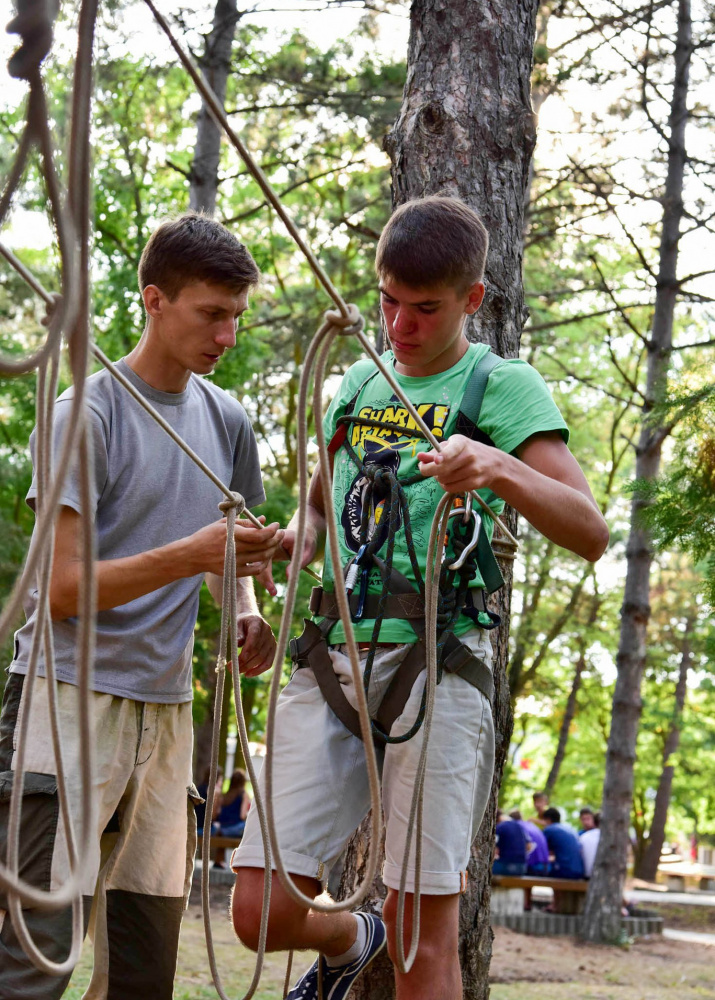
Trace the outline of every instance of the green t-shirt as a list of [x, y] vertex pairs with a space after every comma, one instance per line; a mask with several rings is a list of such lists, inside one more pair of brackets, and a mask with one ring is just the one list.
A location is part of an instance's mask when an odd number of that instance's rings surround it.
[[[350, 400], [362, 386], [352, 414], [400, 425], [404, 431], [348, 424], [348, 439], [360, 458], [389, 466], [401, 481], [419, 472], [417, 454], [431, 448], [421, 435], [410, 433], [416, 425], [381, 373], [370, 376], [375, 370], [374, 362], [367, 358], [356, 363], [346, 373], [323, 421], [325, 436], [330, 442]], [[500, 450], [511, 453], [533, 433], [559, 430], [568, 441], [568, 429], [540, 374], [526, 362], [514, 358], [495, 368], [489, 375], [478, 424]], [[460, 402], [475, 367], [489, 349], [485, 344], [472, 344], [457, 364], [440, 374], [420, 378], [401, 375], [395, 369], [391, 350], [382, 355], [383, 363], [393, 366], [394, 377], [438, 441], [454, 433]], [[358, 552], [365, 480], [343, 445], [335, 453], [333, 484], [333, 503], [338, 525], [341, 564], [344, 568]], [[431, 525], [443, 490], [433, 477], [426, 477], [406, 488], [415, 551], [424, 578]], [[380, 633], [380, 642], [415, 642], [415, 632], [406, 620], [384, 619]], [[396, 538], [393, 567], [416, 585], [405, 541], [404, 528], [401, 524]], [[353, 626], [358, 641], [371, 640], [374, 621], [366, 618]], [[324, 590], [334, 592], [331, 557], [326, 553], [323, 576]], [[367, 593], [380, 593], [383, 585], [377, 568], [371, 568]], [[488, 490], [479, 491], [499, 515], [505, 503]], [[341, 622], [336, 623], [329, 635], [330, 644], [342, 643], [346, 636]], [[462, 614], [454, 629], [458, 635], [473, 627], [473, 621]], [[483, 528], [492, 538], [493, 520], [483, 513]], [[376, 553], [383, 559], [387, 545], [385, 541]], [[484, 587], [479, 574], [470, 586]]]

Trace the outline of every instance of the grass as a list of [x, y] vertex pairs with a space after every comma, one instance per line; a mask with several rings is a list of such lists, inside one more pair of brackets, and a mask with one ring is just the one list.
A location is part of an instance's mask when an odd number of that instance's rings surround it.
[[[177, 971], [173, 1000], [216, 1000], [217, 995], [212, 982], [205, 941], [203, 924], [199, 907], [190, 906], [182, 924]], [[211, 914], [217, 964], [223, 988], [227, 995], [237, 997], [244, 995], [251, 981], [255, 964], [255, 956], [238, 943], [227, 917], [220, 911]], [[287, 955], [279, 954], [266, 956], [260, 985], [255, 995], [256, 1000], [282, 1000]], [[63, 1000], [80, 1000], [90, 980], [92, 961], [91, 943], [87, 941]], [[294, 967], [296, 973], [308, 967], [313, 959], [311, 955], [297, 955]]]

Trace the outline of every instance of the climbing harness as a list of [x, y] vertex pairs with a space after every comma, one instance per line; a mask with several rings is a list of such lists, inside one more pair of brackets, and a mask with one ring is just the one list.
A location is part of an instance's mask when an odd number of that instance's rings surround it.
[[[92, 794], [92, 747], [89, 702], [92, 675], [96, 583], [92, 497], [92, 453], [85, 421], [85, 381], [91, 352], [136, 399], [137, 395], [90, 337], [90, 177], [89, 132], [94, 31], [99, 0], [81, 0], [68, 162], [69, 200], [60, 191], [40, 65], [50, 46], [56, 5], [17, 0], [18, 16], [9, 27], [23, 39], [10, 71], [29, 82], [27, 121], [0, 203], [0, 225], [7, 215], [33, 145], [37, 145], [57, 236], [63, 295], [48, 292], [2, 243], [1, 254], [48, 304], [47, 335], [39, 350], [21, 359], [0, 357], [0, 374], [16, 375], [38, 369], [37, 446], [38, 495], [35, 534], [24, 565], [0, 618], [0, 643], [9, 634], [29, 586], [39, 588], [38, 617], [28, 665], [26, 719], [42, 646], [44, 650], [61, 819], [66, 832], [70, 864], [67, 882], [57, 890], [43, 892], [19, 877], [19, 835], [24, 772], [25, 729], [20, 732], [10, 804], [6, 865], [0, 862], [0, 887], [7, 895], [11, 919], [29, 959], [41, 970], [58, 976], [75, 965], [82, 938], [81, 859], [87, 855], [95, 824]], [[371, 548], [367, 528], [364, 553], [356, 567], [358, 584], [363, 560], [370, 558], [388, 583], [375, 608], [373, 599], [359, 580], [356, 613], [375, 616], [376, 626], [393, 609], [388, 600], [420, 598], [411, 621], [422, 642], [427, 678], [420, 716], [424, 732], [408, 826], [406, 852], [398, 898], [397, 963], [402, 973], [410, 970], [419, 942], [423, 786], [435, 687], [440, 669], [478, 672], [480, 667], [463, 663], [464, 656], [448, 637], [460, 611], [468, 613], [468, 603], [449, 605], [440, 585], [444, 575], [457, 579], [456, 593], [484, 545], [485, 532], [468, 526], [455, 561], [445, 565], [442, 556], [452, 500], [446, 495], [440, 500], [430, 533], [426, 572], [418, 593], [407, 593], [391, 565], [394, 537], [383, 562]], [[256, 780], [241, 703], [240, 678], [235, 672], [236, 723], [254, 794], [265, 850], [263, 909], [254, 976], [243, 1000], [253, 997], [259, 982], [267, 933], [272, 863], [287, 894], [303, 905], [322, 912], [352, 909], [363, 899], [375, 877], [381, 833], [379, 777], [358, 652], [351, 621], [352, 610], [345, 588], [336, 588], [329, 614], [342, 621], [356, 693], [358, 727], [364, 742], [372, 811], [371, 846], [364, 881], [351, 897], [338, 903], [312, 899], [298, 890], [282, 861], [271, 804], [273, 787], [272, 752], [277, 701], [299, 577], [297, 564], [288, 581], [271, 684], [266, 736], [265, 801]], [[264, 174], [231, 127], [222, 106], [151, 0], [145, 0], [212, 114], [281, 219], [336, 308], [328, 311], [305, 356], [298, 401], [298, 449], [299, 504], [294, 552], [301, 553], [306, 532], [307, 472], [307, 412], [311, 377], [313, 412], [320, 412], [327, 355], [336, 336], [355, 336], [402, 402], [422, 435], [437, 451], [441, 447], [363, 332], [363, 320], [355, 306], [347, 305], [289, 217]], [[80, 731], [82, 786], [79, 836], [72, 827], [62, 760], [62, 744], [57, 709], [49, 593], [55, 519], [67, 471], [78, 454], [82, 499], [82, 572], [77, 649], [78, 726]], [[227, 519], [224, 585], [207, 815], [211, 814], [216, 778], [222, 699], [228, 657], [238, 660], [234, 523], [245, 502], [222, 483], [141, 397], [138, 401], [218, 486], [225, 498], [221, 505]], [[23, 919], [22, 905], [51, 910], [73, 906], [72, 944], [65, 962], [51, 963], [33, 943]], [[58, 456], [53, 463], [52, 419], [62, 338], [66, 338], [74, 388], [71, 414]], [[214, 956], [208, 899], [210, 838], [203, 838], [202, 898], [208, 955], [217, 994], [226, 1000]], [[411, 948], [405, 957], [403, 928], [408, 856], [414, 834], [416, 866]], [[402, 484], [373, 476], [373, 488], [390, 489], [391, 518], [410, 516]], [[323, 495], [333, 495], [327, 446], [320, 421], [317, 432]], [[327, 507], [327, 527], [334, 579], [340, 579], [337, 524], [331, 504]], [[479, 494], [472, 495], [513, 546], [517, 542]], [[245, 517], [260, 524], [248, 510]]]
[[[425, 480], [420, 473], [401, 479], [387, 466], [361, 459], [348, 438], [347, 429], [354, 425], [424, 437], [419, 427], [406, 431], [403, 425], [355, 414], [361, 393], [379, 372], [377, 368], [365, 378], [340, 417], [327, 451], [333, 456], [343, 446], [364, 482], [359, 548], [337, 579], [343, 579], [353, 624], [366, 620], [375, 622], [363, 671], [363, 690], [367, 693], [384, 619], [408, 620], [416, 638], [397, 670], [371, 720], [372, 739], [377, 746], [405, 742], [417, 734], [424, 720], [426, 693], [423, 697], [416, 719], [403, 735], [390, 736], [392, 725], [401, 716], [416, 680], [426, 666], [424, 581], [415, 551], [408, 496], [409, 488]], [[503, 585], [503, 578], [482, 525], [482, 518], [474, 509], [471, 495], [456, 499], [448, 515], [449, 530], [442, 553], [438, 603], [437, 684], [445, 671], [455, 673], [478, 689], [492, 703], [494, 682], [490, 670], [452, 631], [461, 614], [465, 614], [482, 628], [493, 629], [499, 624], [498, 616], [487, 610], [483, 589], [474, 590], [469, 585], [479, 571], [489, 594]], [[335, 673], [329, 651], [329, 634], [340, 618], [336, 595], [316, 586], [311, 593], [310, 610], [318, 622], [305, 619], [303, 633], [290, 641], [290, 655], [296, 669], [311, 668], [324, 697], [334, 714], [352, 734], [362, 739], [359, 715], [349, 701]], [[489, 374], [505, 362], [488, 351], [477, 363], [465, 390], [455, 426], [467, 437], [494, 444], [477, 426]], [[416, 587], [392, 565], [397, 531], [402, 529]], [[376, 568], [383, 584], [380, 594], [368, 594], [369, 579]], [[446, 561], [448, 539], [455, 555], [450, 563]], [[377, 554], [385, 548], [384, 558]]]

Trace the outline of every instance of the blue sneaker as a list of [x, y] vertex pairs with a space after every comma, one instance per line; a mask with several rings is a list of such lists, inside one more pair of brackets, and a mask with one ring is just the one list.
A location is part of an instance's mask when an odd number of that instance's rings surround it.
[[330, 967], [322, 955], [288, 993], [286, 1000], [319, 1000], [318, 984], [320, 978], [323, 1000], [343, 1000], [347, 997], [352, 985], [357, 977], [372, 961], [386, 944], [386, 928], [381, 919], [369, 913], [361, 912], [355, 915], [367, 923], [367, 941], [361, 955], [348, 965], [337, 967]]

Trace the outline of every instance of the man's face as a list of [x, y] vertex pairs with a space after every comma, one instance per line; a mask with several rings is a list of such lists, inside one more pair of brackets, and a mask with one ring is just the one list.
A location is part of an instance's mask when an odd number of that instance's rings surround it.
[[395, 356], [397, 372], [411, 376], [422, 377], [439, 373], [453, 366], [464, 354], [467, 344], [463, 331], [465, 316], [473, 313], [479, 308], [484, 294], [484, 286], [480, 281], [463, 293], [450, 286], [442, 285], [424, 289], [416, 289], [384, 277], [380, 283], [381, 305], [391, 348]]
[[225, 351], [235, 346], [238, 319], [248, 306], [248, 289], [237, 293], [223, 286], [204, 282], [196, 282], [184, 287], [172, 302], [156, 286], [147, 286], [144, 295], [147, 311], [154, 321], [155, 334], [167, 359], [178, 367], [200, 375], [210, 374]]
[[594, 817], [592, 813], [584, 813], [580, 815], [581, 826], [585, 830], [590, 830], [595, 828], [595, 822]]

